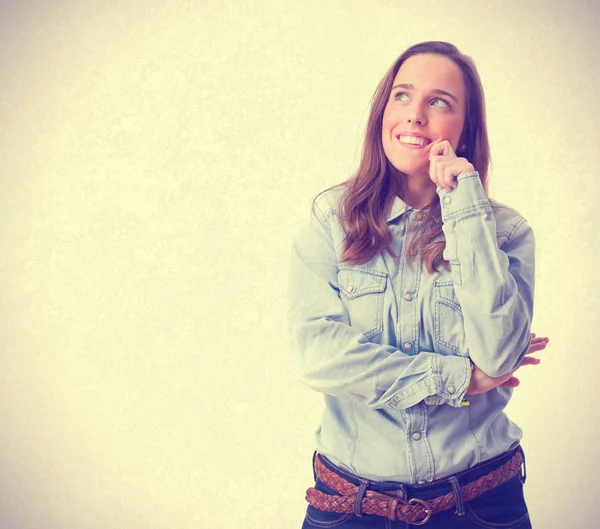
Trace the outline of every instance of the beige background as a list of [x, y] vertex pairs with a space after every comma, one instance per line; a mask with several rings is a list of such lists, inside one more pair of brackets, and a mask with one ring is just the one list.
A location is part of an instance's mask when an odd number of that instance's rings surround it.
[[24, 2], [0, 1], [0, 238], [1, 242], [0, 527], [13, 529], [138, 528], [299, 528], [305, 507], [303, 495], [311, 480], [312, 435], [320, 417], [321, 397], [297, 384], [285, 326], [287, 263], [291, 236], [308, 217], [311, 196], [348, 177], [356, 166], [369, 100], [380, 78], [396, 56], [411, 43], [431, 39], [450, 40], [476, 59], [486, 89], [493, 158], [493, 196], [521, 210], [537, 232], [538, 257], [535, 330], [553, 339], [541, 366], [524, 371], [509, 412], [524, 429], [529, 472], [526, 491], [535, 528], [591, 528], [596, 507], [598, 390], [598, 185], [600, 9], [593, 2], [485, 2], [329, 1], [182, 1]]

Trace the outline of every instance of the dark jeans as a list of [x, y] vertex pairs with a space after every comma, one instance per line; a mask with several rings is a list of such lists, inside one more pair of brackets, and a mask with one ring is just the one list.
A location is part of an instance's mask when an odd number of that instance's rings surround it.
[[[525, 480], [524, 470], [507, 482], [460, 506], [435, 514], [423, 527], [400, 521], [391, 522], [387, 518], [374, 515], [339, 514], [321, 511], [309, 505], [302, 529], [326, 528], [359, 529], [369, 528], [378, 529], [405, 529], [421, 527], [425, 529], [468, 529], [475, 528], [498, 529], [531, 529], [528, 513], [523, 494], [523, 484]], [[379, 492], [388, 492], [400, 489], [407, 500], [414, 498], [426, 500], [441, 496], [453, 491], [453, 484], [462, 486], [488, 473], [508, 461], [520, 447], [465, 471], [431, 483], [427, 485], [409, 485], [397, 482], [373, 482], [362, 479], [339, 468], [322, 456], [321, 459], [327, 467], [348, 481], [360, 486], [361, 482], [367, 482], [367, 489]], [[338, 495], [316, 478], [315, 488], [328, 494]]]

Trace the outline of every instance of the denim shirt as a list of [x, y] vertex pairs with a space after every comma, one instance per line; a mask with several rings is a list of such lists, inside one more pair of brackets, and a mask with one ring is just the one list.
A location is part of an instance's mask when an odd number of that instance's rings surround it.
[[337, 465], [367, 479], [424, 484], [471, 467], [517, 446], [522, 435], [520, 428], [509, 420], [504, 411], [513, 390], [499, 387], [481, 395], [466, 395], [471, 373], [471, 361], [491, 377], [506, 374], [516, 367], [529, 347], [534, 285], [534, 237], [531, 228], [515, 210], [487, 199], [477, 172], [460, 175], [456, 188], [448, 192], [438, 187], [446, 247], [443, 255], [451, 268], [428, 273], [416, 259], [409, 267], [405, 257], [406, 233], [413, 223], [420, 223], [423, 215], [396, 197], [388, 218], [394, 255], [382, 250], [363, 265], [352, 266], [340, 261], [345, 234], [339, 220], [339, 203], [343, 190], [339, 188], [322, 193], [315, 202], [310, 224], [294, 239], [290, 276], [290, 322], [293, 345], [298, 354], [302, 382], [325, 395], [325, 411], [316, 435], [316, 449]]

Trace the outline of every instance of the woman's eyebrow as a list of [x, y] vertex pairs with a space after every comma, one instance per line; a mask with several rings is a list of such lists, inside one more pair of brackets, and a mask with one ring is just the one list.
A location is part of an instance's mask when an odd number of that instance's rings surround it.
[[[452, 94], [444, 90], [440, 89], [435, 89], [431, 91], [433, 93], [441, 95], [445, 95], [453, 100], [458, 104], [459, 102], [457, 98]], [[407, 90], [411, 90], [414, 89], [414, 85], [413, 85], [409, 83], [401, 83], [392, 87], [392, 91], [398, 88], [402, 88]]]
[[393, 90], [397, 88], [403, 88], [408, 90], [413, 89], [414, 89], [414, 85], [410, 84], [405, 84], [405, 83], [403, 84], [398, 84], [392, 87], [392, 91]]
[[435, 89], [431, 92], [438, 94], [447, 96], [452, 99], [458, 104], [459, 102], [457, 98], [452, 94], [444, 90], [439, 89]]

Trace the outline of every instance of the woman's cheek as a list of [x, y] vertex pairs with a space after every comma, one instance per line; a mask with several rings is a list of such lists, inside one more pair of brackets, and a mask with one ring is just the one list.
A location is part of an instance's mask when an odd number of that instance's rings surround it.
[[445, 124], [442, 130], [443, 138], [448, 140], [455, 151], [456, 152], [462, 131], [464, 122], [464, 120], [452, 120]]

